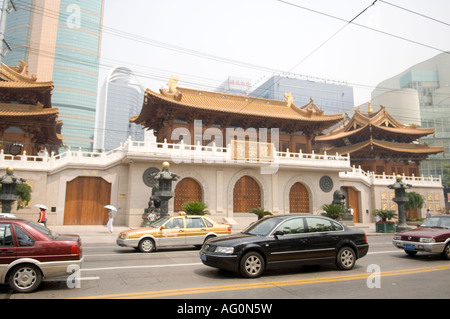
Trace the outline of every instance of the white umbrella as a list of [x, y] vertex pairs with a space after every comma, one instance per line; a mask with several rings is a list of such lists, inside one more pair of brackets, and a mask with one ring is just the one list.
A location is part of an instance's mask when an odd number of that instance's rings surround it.
[[42, 209], [46, 210], [49, 208], [45, 205], [41, 204], [35, 204], [34, 206], [39, 208]]
[[114, 211], [117, 212], [117, 208], [115, 206], [111, 205], [106, 205], [103, 207]]

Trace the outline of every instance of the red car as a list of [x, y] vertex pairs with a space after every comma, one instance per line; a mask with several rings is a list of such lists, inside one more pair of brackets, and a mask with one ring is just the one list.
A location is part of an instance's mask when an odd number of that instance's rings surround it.
[[82, 247], [81, 238], [77, 235], [61, 235], [54, 232], [40, 224], [27, 220], [11, 218], [0, 218], [0, 284], [9, 284], [12, 289], [17, 292], [30, 292], [36, 289], [40, 284], [43, 278], [70, 275], [74, 269], [81, 269], [82, 257]]
[[450, 215], [446, 216], [436, 216], [425, 219], [421, 225], [414, 229], [406, 230], [398, 233], [394, 236], [393, 243], [397, 248], [402, 249], [409, 255], [412, 256], [417, 254], [417, 252], [440, 253], [444, 259], [450, 260]]

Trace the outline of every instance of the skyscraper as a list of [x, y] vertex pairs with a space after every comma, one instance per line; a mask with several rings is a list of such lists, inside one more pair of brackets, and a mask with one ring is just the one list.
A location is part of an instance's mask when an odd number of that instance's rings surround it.
[[[420, 168], [420, 174], [427, 176], [431, 175], [435, 176], [442, 175], [444, 183], [449, 181], [444, 178], [445, 164], [450, 164], [450, 121], [448, 115], [450, 111], [450, 56], [449, 52], [445, 52], [413, 66], [399, 74], [383, 81], [377, 87], [372, 93], [372, 99], [385, 91], [397, 90], [399, 95], [396, 100], [398, 102], [394, 105], [386, 105], [387, 110], [394, 109], [403, 110], [405, 114], [411, 105], [418, 104], [420, 108], [420, 116], [422, 128], [431, 128], [435, 129], [435, 134], [421, 138], [421, 143], [425, 143], [431, 146], [437, 146], [444, 147], [445, 151], [436, 155], [430, 156], [428, 160], [422, 162]], [[411, 94], [403, 94], [405, 89], [416, 91], [416, 100], [414, 104], [411, 103]], [[412, 112], [408, 112], [409, 119], [413, 121]]]
[[91, 150], [93, 145], [96, 108], [103, 11], [103, 0], [14, 0], [17, 11], [12, 12], [7, 16], [5, 38], [13, 50], [7, 54], [3, 60], [6, 65], [16, 65], [23, 59], [29, 66], [29, 72], [35, 75], [42, 81], [54, 81], [54, 86], [52, 100], [53, 106], [59, 109], [59, 119], [63, 121], [62, 133], [65, 144], [75, 149], [79, 147], [85, 150]]
[[108, 75], [99, 93], [99, 100], [95, 128], [94, 149], [110, 150], [119, 147], [121, 143], [124, 143], [129, 136], [135, 141], [142, 141], [144, 138], [144, 130], [143, 126], [128, 122], [131, 117], [137, 115], [141, 110], [143, 103], [145, 89], [139, 82], [130, 69], [123, 67], [115, 67]]

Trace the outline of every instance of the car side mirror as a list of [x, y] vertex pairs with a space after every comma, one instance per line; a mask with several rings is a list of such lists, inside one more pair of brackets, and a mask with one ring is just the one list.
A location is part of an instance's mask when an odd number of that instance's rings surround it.
[[278, 230], [273, 234], [276, 239], [278, 236], [283, 236], [285, 234], [284, 231], [280, 230]]
[[164, 226], [160, 226], [159, 229], [161, 232], [164, 228]]

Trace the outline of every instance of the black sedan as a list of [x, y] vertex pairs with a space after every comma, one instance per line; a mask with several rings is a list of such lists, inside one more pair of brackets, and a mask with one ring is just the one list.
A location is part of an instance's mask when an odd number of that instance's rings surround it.
[[313, 264], [335, 263], [339, 269], [348, 270], [353, 268], [357, 259], [366, 255], [369, 247], [366, 235], [362, 230], [350, 229], [334, 220], [325, 217], [312, 215], [294, 215], [290, 214], [266, 217], [256, 222], [239, 234], [216, 238], [204, 244], [200, 252], [200, 258], [205, 265], [231, 271], [239, 271], [243, 277], [255, 278], [261, 276], [264, 270], [285, 267], [290, 267], [298, 265]]

